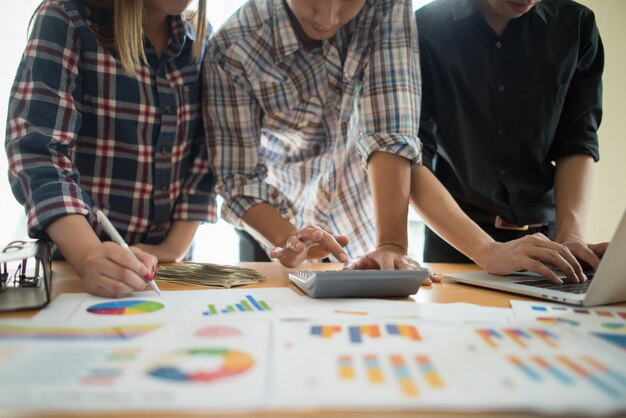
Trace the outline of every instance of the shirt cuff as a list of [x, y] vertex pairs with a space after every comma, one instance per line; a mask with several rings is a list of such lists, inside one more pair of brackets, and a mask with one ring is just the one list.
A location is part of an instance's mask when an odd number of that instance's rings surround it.
[[217, 222], [217, 208], [216, 199], [214, 194], [187, 194], [181, 196], [175, 206], [172, 215], [172, 220], [194, 221], [203, 223], [208, 222], [213, 223]]
[[81, 215], [89, 217], [92, 205], [91, 198], [78, 187], [74, 184], [64, 184], [57, 183], [37, 188], [32, 194], [32, 205], [27, 209], [28, 233], [31, 238], [42, 239], [48, 239], [45, 229], [56, 220], [67, 215]]
[[386, 133], [382, 134], [375, 134], [367, 136], [357, 142], [357, 149], [362, 158], [366, 167], [370, 156], [375, 152], [385, 152], [401, 156], [410, 160], [412, 165], [422, 165], [422, 148], [421, 143], [417, 137], [411, 137], [396, 133]]
[[223, 205], [221, 214], [223, 219], [240, 229], [244, 229], [243, 215], [251, 208], [257, 204], [262, 203], [267, 203], [276, 208], [283, 217], [291, 221], [294, 215], [293, 208], [291, 204], [278, 189], [266, 183], [248, 184], [236, 187], [231, 190], [224, 196], [225, 200]]

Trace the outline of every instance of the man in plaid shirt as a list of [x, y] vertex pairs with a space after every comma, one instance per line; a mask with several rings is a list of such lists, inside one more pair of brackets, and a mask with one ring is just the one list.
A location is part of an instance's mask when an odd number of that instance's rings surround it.
[[351, 1], [259, 0], [246, 3], [210, 40], [204, 68], [204, 116], [217, 179], [217, 190], [224, 196], [223, 217], [236, 226], [251, 231], [285, 266], [296, 266], [306, 259], [321, 259], [331, 254], [341, 262], [363, 253], [379, 268], [415, 268], [418, 264], [407, 257], [407, 216], [411, 166], [422, 163], [418, 138], [420, 81], [417, 38], [411, 0], [355, 0]]

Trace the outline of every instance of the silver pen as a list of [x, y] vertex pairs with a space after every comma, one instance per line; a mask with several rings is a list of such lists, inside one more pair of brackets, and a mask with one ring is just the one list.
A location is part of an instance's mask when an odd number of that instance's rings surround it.
[[[137, 260], [141, 262], [134, 253], [110, 221], [106, 216], [101, 210], [96, 210], [96, 216], [98, 221], [102, 226], [104, 230], [114, 242], [115, 242], [134, 256]], [[161, 293], [159, 288], [154, 280], [149, 280], [144, 278], [148, 284], [151, 288], [153, 290], [159, 294]]]

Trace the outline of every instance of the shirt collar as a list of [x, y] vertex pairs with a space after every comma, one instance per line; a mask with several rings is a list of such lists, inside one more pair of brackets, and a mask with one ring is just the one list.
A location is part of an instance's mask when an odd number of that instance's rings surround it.
[[[277, 58], [280, 60], [300, 49], [302, 46], [294, 29], [285, 4], [284, 0], [273, 0], [273, 8], [274, 42]], [[380, 0], [366, 0], [362, 12], [354, 19], [359, 19], [363, 11], [371, 8]]]
[[274, 0], [273, 4], [274, 12], [273, 14], [274, 38], [275, 51], [279, 60], [287, 56], [300, 49], [301, 45], [293, 28], [284, 0]]
[[[455, 21], [462, 20], [479, 11], [478, 10], [475, 5], [473, 0], [448, 0], [451, 8], [452, 16]], [[547, 19], [545, 7], [542, 2], [538, 2], [531, 10], [530, 13], [533, 13], [537, 15], [546, 23]]]

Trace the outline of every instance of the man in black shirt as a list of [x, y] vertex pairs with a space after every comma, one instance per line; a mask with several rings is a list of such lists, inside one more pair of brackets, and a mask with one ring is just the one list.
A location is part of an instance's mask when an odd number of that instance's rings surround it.
[[[570, 260], [572, 255], [595, 268], [607, 244], [588, 245], [583, 238], [590, 194], [593, 163], [599, 159], [597, 131], [601, 118], [601, 78], [604, 60], [602, 45], [592, 11], [570, 0], [437, 0], [416, 12], [420, 44], [423, 90], [420, 138], [423, 144], [423, 166], [414, 167], [412, 174], [412, 203], [429, 225], [435, 225], [438, 233], [474, 261], [493, 273], [508, 273], [510, 266], [503, 270], [504, 261], [517, 256], [518, 268], [537, 271], [555, 280], [546, 266], [555, 265], [565, 271], [569, 265], [578, 270], [577, 263]], [[426, 262], [467, 262], [471, 261], [431, 231], [427, 229], [424, 256]], [[434, 199], [441, 200], [441, 211], [426, 210], [425, 202]], [[553, 246], [546, 236], [567, 248], [555, 255]], [[472, 223], [458, 210], [459, 206], [476, 224]], [[432, 172], [454, 199], [439, 186]], [[489, 237], [509, 244], [495, 245]]]

